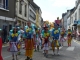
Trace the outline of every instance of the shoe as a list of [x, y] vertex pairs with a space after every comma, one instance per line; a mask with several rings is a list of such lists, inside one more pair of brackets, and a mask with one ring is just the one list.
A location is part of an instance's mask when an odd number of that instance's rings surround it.
[[27, 60], [26, 58], [25, 60]]
[[24, 60], [30, 60], [30, 58], [28, 57]]
[[14, 60], [16, 59], [11, 59]]
[[46, 54], [45, 57], [48, 58], [48, 54]]
[[44, 56], [46, 56], [46, 53], [44, 53]]
[[53, 52], [53, 55], [55, 55], [55, 52]]
[[30, 60], [32, 60], [31, 58]]
[[60, 53], [57, 53], [57, 55], [60, 55]]

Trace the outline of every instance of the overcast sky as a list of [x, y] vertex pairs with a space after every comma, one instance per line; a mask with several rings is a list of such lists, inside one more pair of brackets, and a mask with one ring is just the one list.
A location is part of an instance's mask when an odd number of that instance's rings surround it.
[[57, 17], [61, 18], [62, 17], [62, 13], [64, 13], [69, 9], [73, 8], [75, 5], [75, 1], [77, 0], [34, 0], [35, 3], [39, 6], [40, 6], [40, 7], [42, 11], [42, 16], [44, 20], [50, 20], [48, 21], [53, 22], [55, 20], [56, 20]]

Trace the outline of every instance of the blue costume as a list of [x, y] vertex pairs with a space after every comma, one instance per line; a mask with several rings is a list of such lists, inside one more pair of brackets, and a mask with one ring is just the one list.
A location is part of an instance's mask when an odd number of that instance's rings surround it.
[[13, 53], [18, 51], [17, 42], [18, 44], [18, 38], [19, 34], [17, 33], [13, 33], [11, 29], [9, 38], [10, 44], [10, 51], [13, 52]]
[[33, 37], [34, 39], [35, 30], [33, 25], [32, 24], [29, 28], [29, 26], [25, 26], [24, 39], [25, 37], [25, 46], [26, 50], [25, 55], [29, 58], [27, 59], [32, 59], [34, 46], [34, 41]]
[[60, 35], [60, 31], [61, 30], [57, 29], [58, 30], [52, 29], [52, 34], [51, 34], [53, 38], [53, 39], [58, 40]]
[[[52, 44], [52, 45], [53, 50], [55, 46], [59, 47], [60, 45], [59, 41], [60, 35], [60, 28], [58, 28], [58, 27], [55, 23], [55, 28], [52, 29], [52, 34], [51, 34], [53, 39]], [[55, 29], [56, 28], [58, 29]]]

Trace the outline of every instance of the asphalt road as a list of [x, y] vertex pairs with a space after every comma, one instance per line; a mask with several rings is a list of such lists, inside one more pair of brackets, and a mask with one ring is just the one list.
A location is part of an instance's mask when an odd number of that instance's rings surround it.
[[[48, 58], [44, 57], [43, 53], [42, 55], [42, 50], [41, 50], [38, 52], [34, 52], [33, 60], [80, 60], [80, 43], [74, 40], [72, 42], [72, 46], [71, 47], [67, 47], [67, 43], [65, 41], [64, 43], [64, 47], [60, 47], [60, 55], [53, 55], [53, 54], [52, 50], [49, 50]], [[4, 59], [5, 60], [12, 60], [12, 58], [11, 53], [7, 51], [7, 48], [9, 47], [3, 47], [2, 51], [2, 55]], [[21, 52], [22, 50], [21, 55], [18, 56], [18, 60], [25, 60], [26, 56], [25, 58], [25, 52], [22, 48]]]

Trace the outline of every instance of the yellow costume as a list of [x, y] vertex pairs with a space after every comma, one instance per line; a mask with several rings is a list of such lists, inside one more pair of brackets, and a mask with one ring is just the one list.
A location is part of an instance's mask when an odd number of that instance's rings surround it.
[[33, 34], [33, 30], [31, 28], [27, 28], [25, 34], [25, 39], [26, 37], [25, 44], [25, 51], [26, 49], [25, 55], [30, 59], [32, 59], [34, 47], [34, 42], [33, 37], [34, 39]]
[[67, 35], [68, 41], [67, 40], [68, 46], [71, 46], [72, 37], [71, 36], [71, 32], [68, 32], [68, 37]]

